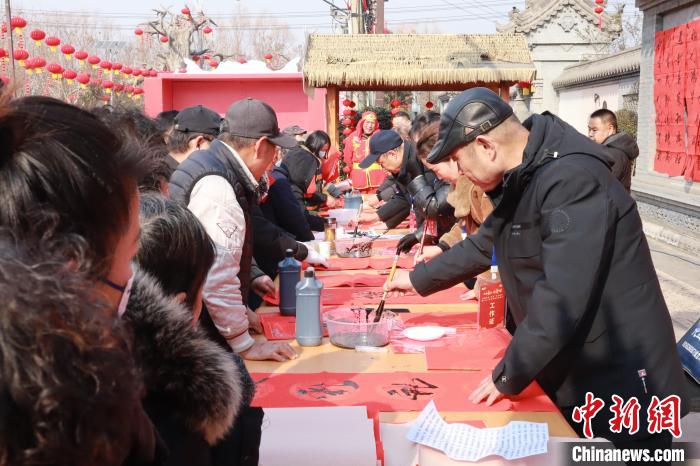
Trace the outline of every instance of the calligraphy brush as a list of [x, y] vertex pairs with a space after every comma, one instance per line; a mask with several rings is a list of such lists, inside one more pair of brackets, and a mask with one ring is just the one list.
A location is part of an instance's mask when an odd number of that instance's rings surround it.
[[358, 236], [359, 220], [359, 219], [361, 215], [364, 201], [364, 198], [361, 198], [361, 203], [355, 218], [355, 227], [353, 235], [353, 245], [354, 243], [354, 239]]
[[423, 251], [426, 237], [426, 235], [428, 228], [428, 224], [426, 224], [430, 221], [426, 218], [423, 227], [424, 225], [424, 231], [423, 231], [421, 239], [419, 248], [418, 253], [417, 255], [421, 255]]
[[[373, 322], [375, 323], [379, 322], [384, 311], [386, 297], [388, 292], [389, 291], [385, 290], [375, 313], [375, 317]], [[400, 251], [397, 249], [389, 275], [388, 280], [389, 284], [393, 280], [397, 267], [400, 255]]]

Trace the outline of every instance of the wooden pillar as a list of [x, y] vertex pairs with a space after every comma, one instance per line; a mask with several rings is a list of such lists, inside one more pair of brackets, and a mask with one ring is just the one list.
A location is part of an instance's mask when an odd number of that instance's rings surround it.
[[328, 86], [326, 94], [326, 104], [325, 108], [326, 112], [327, 129], [332, 145], [339, 148], [339, 90], [337, 86]]
[[499, 91], [499, 95], [505, 102], [509, 102], [509, 89], [510, 87], [507, 82], [501, 82], [500, 84]]

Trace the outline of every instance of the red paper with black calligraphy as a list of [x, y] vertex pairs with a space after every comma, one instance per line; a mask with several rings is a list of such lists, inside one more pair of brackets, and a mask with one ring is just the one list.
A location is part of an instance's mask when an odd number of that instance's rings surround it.
[[700, 58], [700, 19], [687, 24], [686, 43], [686, 56], [685, 67], [686, 71], [685, 86], [685, 98], [687, 115], [686, 119], [687, 135], [687, 149], [688, 157], [685, 175], [686, 180], [700, 181]]
[[557, 408], [536, 383], [531, 384], [519, 395], [511, 399], [504, 399], [490, 406], [469, 402], [469, 395], [491, 371], [472, 371], [468, 372], [436, 372], [414, 373], [405, 372], [381, 373], [252, 373], [257, 392], [251, 405], [258, 407], [302, 407], [367, 405], [369, 415], [383, 411], [421, 411], [431, 399], [445, 411], [537, 411], [556, 412]]
[[668, 40], [670, 36], [669, 31], [660, 31], [656, 33], [655, 42], [654, 75], [654, 99], [656, 118], [656, 153], [654, 161], [654, 170], [660, 173], [669, 173], [668, 154], [670, 143], [670, 117], [668, 111], [670, 107], [670, 96], [668, 92], [668, 87], [670, 78], [667, 60]]

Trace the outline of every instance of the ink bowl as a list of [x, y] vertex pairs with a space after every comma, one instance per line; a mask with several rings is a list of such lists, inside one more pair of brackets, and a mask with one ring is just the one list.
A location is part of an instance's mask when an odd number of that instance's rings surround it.
[[375, 311], [368, 312], [363, 308], [342, 308], [324, 313], [323, 317], [326, 323], [330, 340], [333, 345], [351, 350], [358, 346], [382, 347], [389, 343], [392, 331], [402, 327], [402, 323], [393, 312], [384, 311], [379, 322], [374, 323]]

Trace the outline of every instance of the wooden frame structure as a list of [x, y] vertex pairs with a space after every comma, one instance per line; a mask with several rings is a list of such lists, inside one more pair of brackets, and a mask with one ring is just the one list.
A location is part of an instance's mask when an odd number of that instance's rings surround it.
[[536, 75], [525, 37], [519, 34], [479, 34], [471, 35], [437, 34], [329, 35], [308, 35], [302, 73], [305, 89], [326, 88], [326, 107], [327, 131], [335, 145], [338, 141], [339, 119], [339, 91], [460, 91], [472, 87], [481, 86], [490, 88], [507, 100], [509, 87], [519, 81], [532, 81]]

